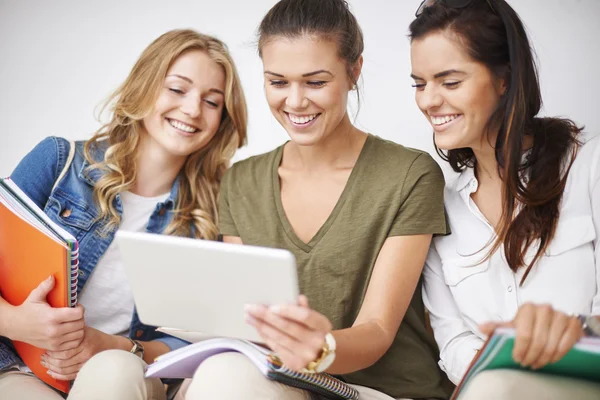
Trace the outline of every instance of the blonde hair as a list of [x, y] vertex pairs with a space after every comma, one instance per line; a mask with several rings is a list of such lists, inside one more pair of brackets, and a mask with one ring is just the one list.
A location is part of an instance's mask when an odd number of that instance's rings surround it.
[[[216, 134], [205, 147], [188, 156], [179, 176], [179, 189], [172, 221], [163, 233], [181, 236], [194, 236], [198, 238], [214, 239], [218, 237], [218, 216], [217, 199], [221, 180], [236, 149], [245, 144], [247, 130], [247, 108], [239, 77], [232, 59], [225, 44], [216, 38], [190, 30], [172, 30], [159, 37], [144, 50], [125, 81], [108, 99], [103, 108], [111, 107], [112, 115], [110, 122], [100, 128], [84, 146], [85, 158], [91, 164], [89, 168], [101, 170], [103, 174], [94, 186], [94, 198], [101, 211], [98, 219], [106, 222], [106, 232], [120, 225], [120, 216], [114, 205], [116, 195], [131, 188], [136, 178], [136, 150], [143, 130], [142, 121], [152, 110], [162, 88], [168, 69], [179, 56], [188, 51], [201, 50], [222, 67], [225, 75], [225, 101], [221, 122]], [[103, 139], [108, 140], [108, 146], [103, 160], [93, 160], [92, 149]]]

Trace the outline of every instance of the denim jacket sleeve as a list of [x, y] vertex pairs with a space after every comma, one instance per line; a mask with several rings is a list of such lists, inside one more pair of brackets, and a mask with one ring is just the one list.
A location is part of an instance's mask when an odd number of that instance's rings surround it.
[[55, 182], [63, 168], [65, 164], [70, 145], [68, 141], [64, 139], [55, 137], [48, 137], [43, 140], [21, 160], [13, 172], [10, 177], [36, 204], [39, 208], [44, 209], [46, 203], [49, 197]]

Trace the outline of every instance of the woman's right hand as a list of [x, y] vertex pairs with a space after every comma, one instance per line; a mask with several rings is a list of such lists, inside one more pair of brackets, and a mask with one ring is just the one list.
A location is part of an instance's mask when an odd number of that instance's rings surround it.
[[83, 338], [84, 334], [84, 308], [80, 305], [74, 308], [54, 308], [49, 305], [46, 299], [47, 295], [54, 287], [55, 283], [54, 278], [50, 276], [33, 290], [21, 305], [13, 308], [10, 326], [6, 327], [8, 339], [25, 342], [43, 349], [55, 351], [69, 350], [78, 346]]

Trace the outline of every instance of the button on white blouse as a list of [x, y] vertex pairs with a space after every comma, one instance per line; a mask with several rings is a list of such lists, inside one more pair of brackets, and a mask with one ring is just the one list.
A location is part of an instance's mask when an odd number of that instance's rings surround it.
[[[550, 304], [553, 308], [567, 313], [600, 314], [600, 136], [587, 134], [580, 137], [584, 144], [580, 148], [568, 176], [555, 235], [545, 254], [533, 268], [522, 286], [520, 284], [525, 268], [513, 273], [507, 264], [502, 246], [486, 262], [481, 262], [495, 236], [493, 228], [478, 209], [470, 195], [477, 190], [478, 183], [471, 168], [465, 170], [445, 190], [445, 203], [452, 234], [435, 238], [429, 252], [424, 270], [423, 300], [430, 313], [431, 323], [440, 351], [440, 366], [454, 383], [459, 383], [476, 353], [483, 345], [485, 338], [478, 330], [478, 325], [490, 321], [511, 321], [523, 303]], [[527, 253], [526, 262], [532, 259], [537, 248], [532, 246]]]

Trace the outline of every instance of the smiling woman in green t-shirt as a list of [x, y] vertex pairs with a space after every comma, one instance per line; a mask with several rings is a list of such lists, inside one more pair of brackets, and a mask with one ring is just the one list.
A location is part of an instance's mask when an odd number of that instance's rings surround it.
[[[282, 0], [269, 11], [259, 27], [259, 51], [263, 62], [266, 98], [273, 114], [290, 136], [290, 141], [271, 152], [238, 163], [225, 175], [220, 196], [220, 230], [224, 241], [288, 249], [296, 256], [301, 296], [297, 304], [267, 308], [257, 305], [247, 307], [247, 320], [290, 369], [323, 371], [340, 376], [347, 382], [356, 385], [363, 399], [417, 398], [422, 399], [446, 398], [437, 364], [437, 348], [425, 329], [424, 310], [420, 293], [420, 276], [432, 236], [447, 233], [443, 202], [444, 179], [439, 167], [427, 153], [406, 148], [362, 131], [353, 126], [347, 113], [347, 96], [355, 87], [362, 68], [363, 39], [360, 28], [343, 0]], [[201, 365], [185, 394], [186, 399], [216, 398], [223, 399], [310, 399], [310, 393], [268, 381], [239, 354], [229, 353], [212, 357]]]

